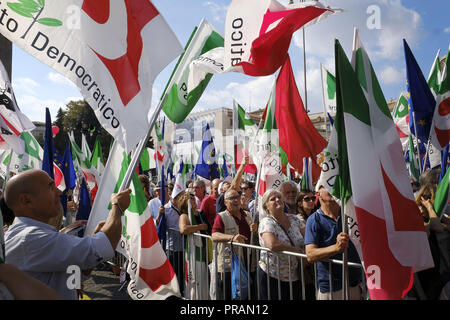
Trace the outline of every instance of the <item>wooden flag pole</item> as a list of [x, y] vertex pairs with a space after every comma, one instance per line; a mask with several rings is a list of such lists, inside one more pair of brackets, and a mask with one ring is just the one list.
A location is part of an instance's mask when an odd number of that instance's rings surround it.
[[[348, 300], [349, 298], [349, 292], [348, 271], [348, 248], [345, 248], [343, 252], [342, 261], [343, 261], [342, 270], [342, 299], [344, 300]], [[345, 201], [342, 197], [341, 202], [341, 214], [342, 232], [348, 233], [346, 220], [346, 216], [344, 208], [345, 208], [344, 201]]]

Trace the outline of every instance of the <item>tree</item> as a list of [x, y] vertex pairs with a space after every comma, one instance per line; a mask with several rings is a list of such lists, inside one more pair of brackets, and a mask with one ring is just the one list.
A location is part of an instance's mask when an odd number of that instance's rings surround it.
[[[62, 135], [68, 142], [68, 133], [73, 131], [74, 133], [75, 140], [80, 147], [81, 145], [81, 135], [83, 132], [91, 150], [93, 149], [97, 136], [102, 147], [103, 155], [104, 159], [108, 159], [110, 147], [112, 144], [113, 138], [100, 124], [93, 110], [85, 100], [79, 100], [77, 101], [71, 101], [66, 105], [68, 110], [64, 111], [58, 112], [57, 121], [54, 123], [60, 127], [60, 133], [56, 136]], [[152, 138], [150, 138], [145, 147], [154, 148], [154, 144]], [[59, 119], [60, 114], [63, 119], [61, 124], [57, 124]], [[60, 142], [64, 149], [65, 147], [65, 142]], [[64, 133], [60, 134], [62, 130]]]
[[53, 125], [58, 127], [59, 129], [59, 133], [55, 136], [54, 141], [54, 145], [57, 151], [62, 155], [64, 153], [66, 146], [69, 142], [67, 131], [65, 131], [64, 124], [65, 113], [67, 113], [61, 108], [60, 107], [57, 114], [56, 119], [53, 123]]
[[66, 105], [68, 109], [64, 112], [63, 127], [67, 138], [67, 133], [73, 131], [74, 133], [75, 140], [80, 147], [81, 145], [81, 134], [83, 133], [91, 150], [93, 149], [97, 136], [101, 144], [104, 158], [107, 158], [109, 154], [109, 149], [112, 142], [112, 137], [100, 124], [96, 117], [94, 112], [85, 100], [79, 100], [77, 101], [71, 101]]

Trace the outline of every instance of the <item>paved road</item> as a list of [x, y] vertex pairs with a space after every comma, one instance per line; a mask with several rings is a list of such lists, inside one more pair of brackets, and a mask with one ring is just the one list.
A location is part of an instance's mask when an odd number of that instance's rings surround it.
[[127, 288], [125, 287], [118, 291], [121, 286], [119, 276], [114, 274], [112, 270], [110, 265], [106, 263], [101, 263], [96, 269], [91, 272], [91, 277], [83, 282], [83, 289], [85, 293], [90, 299], [95, 300], [131, 300], [127, 292]]

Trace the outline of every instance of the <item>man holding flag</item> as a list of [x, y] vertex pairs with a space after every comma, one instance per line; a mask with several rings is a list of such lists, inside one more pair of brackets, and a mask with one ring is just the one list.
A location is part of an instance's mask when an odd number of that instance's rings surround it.
[[55, 187], [54, 181], [44, 171], [33, 169], [16, 175], [8, 181], [5, 191], [5, 199], [8, 206], [14, 211], [16, 218], [15, 224], [9, 229], [5, 239], [6, 255], [6, 261], [51, 287], [64, 299], [77, 299], [77, 289], [70, 289], [67, 285], [70, 276], [67, 272], [67, 268], [72, 265], [79, 266], [81, 270], [92, 269], [103, 260], [113, 258], [114, 250], [120, 240], [122, 228], [121, 215], [130, 203], [130, 189], [111, 196], [112, 208], [106, 222], [98, 225], [91, 237], [80, 238], [58, 232], [49, 223], [63, 211], [60, 200], [61, 191]]

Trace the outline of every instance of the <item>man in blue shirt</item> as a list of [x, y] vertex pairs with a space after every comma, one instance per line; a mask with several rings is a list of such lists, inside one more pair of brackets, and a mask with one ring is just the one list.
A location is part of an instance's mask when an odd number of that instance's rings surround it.
[[81, 270], [90, 270], [104, 260], [114, 257], [114, 251], [120, 239], [122, 229], [121, 216], [130, 203], [130, 189], [111, 195], [112, 208], [106, 221], [99, 223], [92, 236], [81, 238], [57, 232], [51, 222], [62, 215], [62, 206], [60, 200], [61, 191], [57, 189], [54, 182], [45, 171], [33, 169], [20, 173], [9, 180], [5, 189], [5, 198], [7, 206], [15, 213], [15, 219], [13, 224], [5, 235], [6, 261], [20, 270], [37, 279], [55, 290], [62, 299], [77, 299], [76, 287], [70, 282], [73, 271], [68, 273], [68, 267], [77, 267]]
[[[325, 188], [321, 186], [318, 191], [321, 207], [308, 218], [306, 226], [305, 239], [305, 246], [308, 263], [317, 262], [317, 279], [319, 291], [317, 294], [317, 300], [333, 300], [342, 299], [342, 265], [332, 264], [331, 273], [332, 282], [330, 287], [329, 263], [322, 260], [333, 259], [342, 260], [342, 252], [348, 247], [348, 262], [360, 263], [360, 259], [354, 246], [349, 239], [348, 234], [342, 232], [342, 225], [339, 205]], [[349, 267], [349, 300], [359, 300], [361, 296], [359, 284], [361, 283], [361, 271], [359, 268]]]

